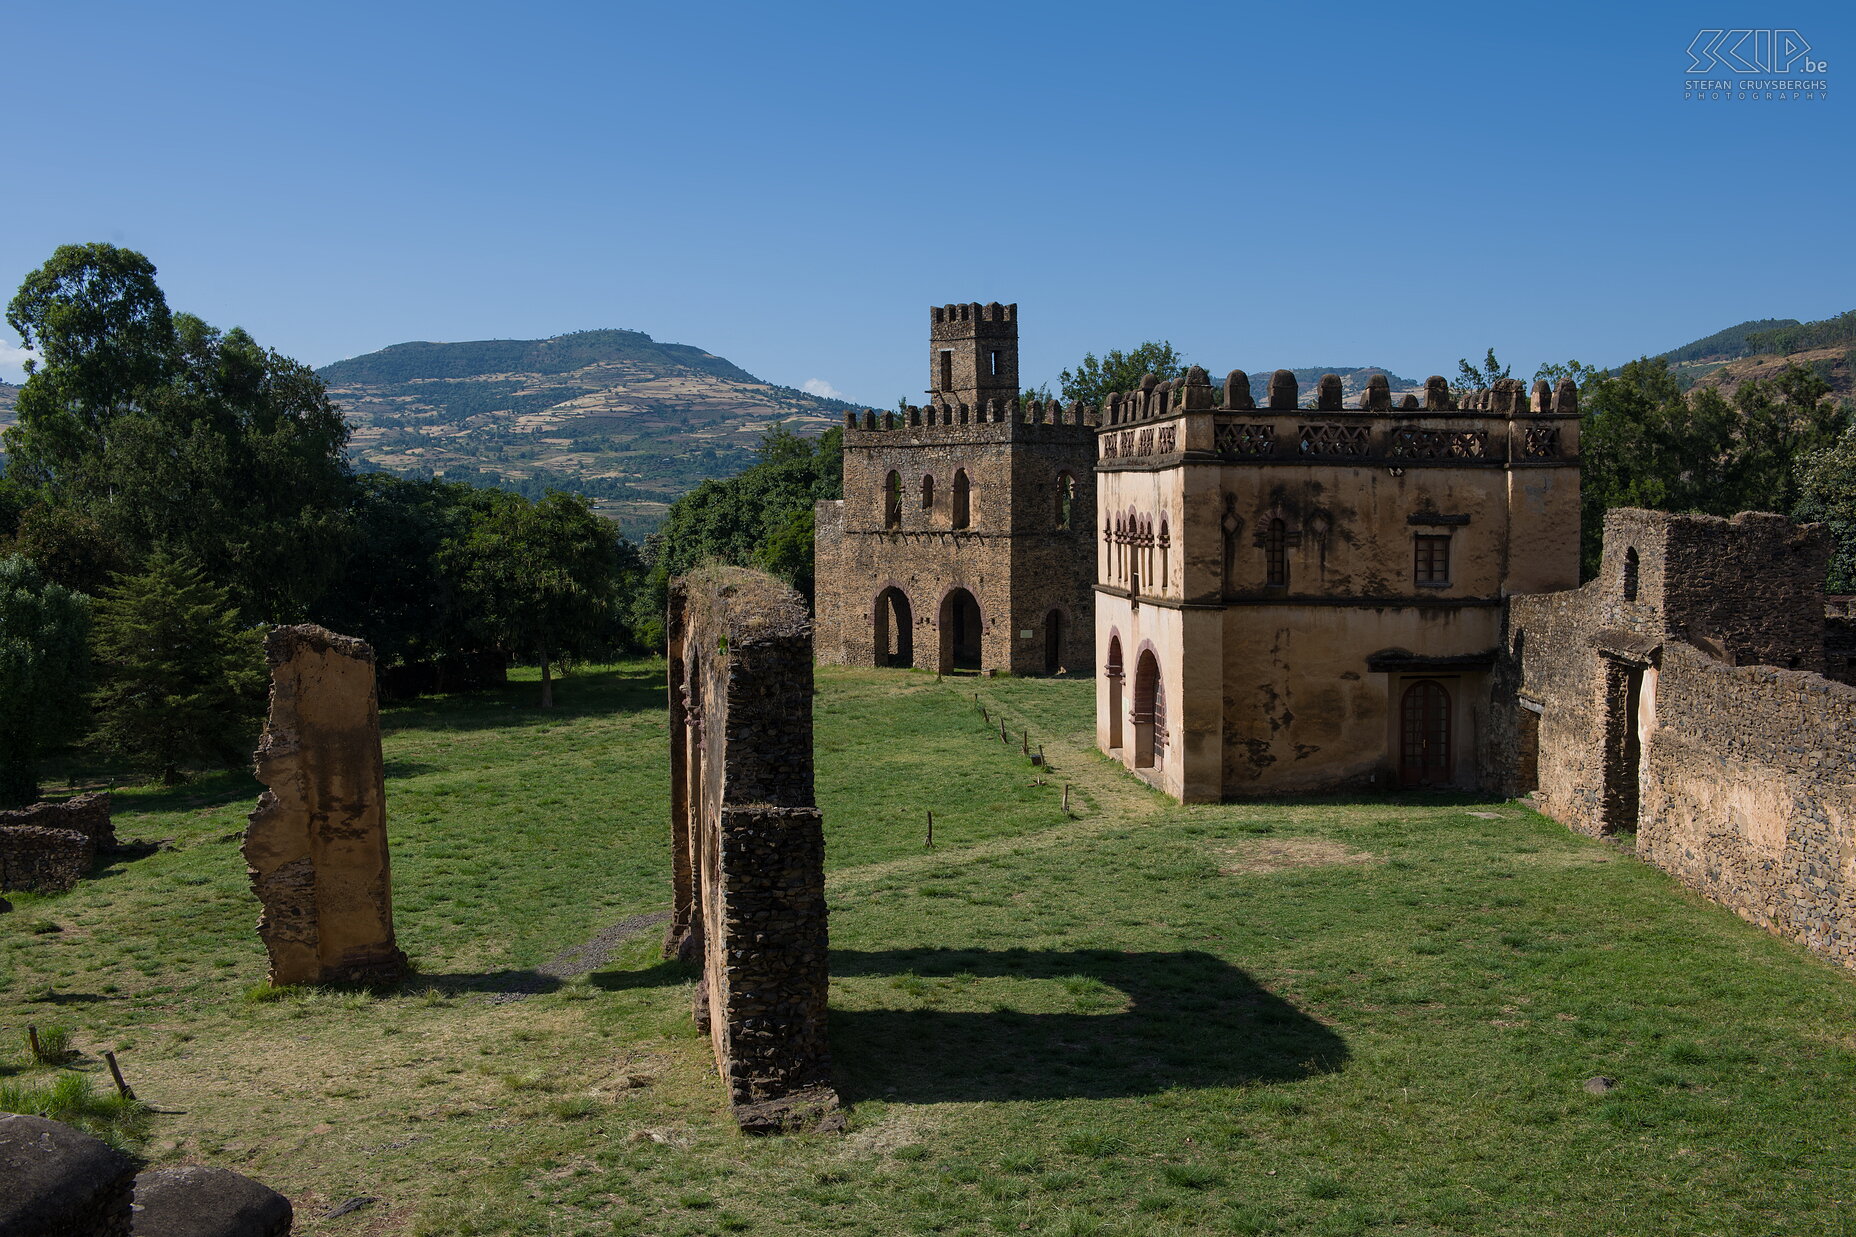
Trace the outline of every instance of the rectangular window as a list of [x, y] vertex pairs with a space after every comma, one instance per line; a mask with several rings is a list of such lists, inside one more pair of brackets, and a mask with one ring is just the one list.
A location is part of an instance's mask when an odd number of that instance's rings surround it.
[[1434, 535], [1419, 535], [1415, 537], [1414, 582], [1419, 585], [1447, 585], [1450, 581], [1449, 555], [1451, 537]]
[[951, 350], [941, 350], [939, 354], [940, 370], [939, 385], [938, 390], [945, 392], [953, 391], [953, 354]]
[[999, 374], [999, 358], [1000, 354], [996, 349], [989, 351], [989, 375], [996, 378]]

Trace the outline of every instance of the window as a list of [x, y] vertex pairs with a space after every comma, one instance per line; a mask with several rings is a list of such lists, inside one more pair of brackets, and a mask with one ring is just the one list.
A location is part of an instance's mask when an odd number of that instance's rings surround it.
[[1159, 588], [1164, 592], [1170, 583], [1169, 563], [1169, 552], [1170, 540], [1167, 519], [1163, 514], [1160, 522], [1158, 539], [1159, 567]]
[[923, 476], [921, 483], [921, 492], [920, 505], [923, 510], [931, 510], [934, 504], [934, 494], [935, 484], [933, 476], [929, 474]]
[[1450, 537], [1446, 535], [1419, 535], [1415, 537], [1414, 560], [1414, 581], [1419, 585], [1447, 585], [1450, 581], [1449, 559]]
[[952, 527], [956, 529], [966, 529], [970, 522], [970, 483], [967, 473], [963, 470], [958, 470], [953, 481], [952, 510]]
[[996, 350], [989, 350], [989, 375], [996, 378], [999, 374], [999, 361], [1000, 353]]
[[1068, 531], [1071, 527], [1076, 491], [1075, 478], [1067, 472], [1059, 473], [1057, 484], [1056, 511], [1056, 528], [1060, 531]]
[[897, 528], [900, 522], [902, 485], [898, 472], [893, 470], [888, 473], [884, 488], [884, 524], [886, 528]]
[[1267, 528], [1265, 538], [1266, 560], [1266, 584], [1271, 587], [1287, 587], [1289, 581], [1288, 564], [1286, 552], [1286, 524], [1281, 518], [1272, 520]]
[[951, 350], [940, 350], [939, 355], [939, 379], [938, 390], [945, 392], [953, 391], [953, 354]]
[[1623, 596], [1625, 601], [1637, 601], [1639, 588], [1639, 555], [1634, 547], [1628, 547], [1625, 558], [1623, 581]]

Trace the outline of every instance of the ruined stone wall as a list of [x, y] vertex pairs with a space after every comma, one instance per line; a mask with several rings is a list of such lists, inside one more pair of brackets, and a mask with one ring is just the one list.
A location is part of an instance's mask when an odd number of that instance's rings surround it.
[[1644, 748], [1642, 808], [1637, 847], [1641, 856], [1743, 916], [1846, 966], [1856, 967], [1856, 688], [1809, 673], [1762, 666], [1727, 666], [1684, 644], [1670, 643], [1663, 649], [1654, 698], [1654, 724]]
[[68, 892], [93, 866], [98, 853], [116, 849], [109, 797], [105, 792], [91, 792], [65, 801], [41, 803], [0, 813], [0, 891], [30, 890], [48, 893]]
[[267, 786], [251, 816], [242, 851], [262, 910], [258, 928], [270, 957], [271, 984], [386, 983], [402, 977], [407, 961], [395, 944], [385, 817], [385, 797], [373, 650], [360, 640], [306, 625], [274, 628], [264, 644], [271, 677], [269, 715], [255, 758], [255, 775]]
[[812, 632], [802, 597], [767, 575], [736, 568], [712, 568], [673, 581], [667, 626], [672, 778], [673, 919], [666, 940], [666, 954], [702, 963], [694, 1013], [709, 1036], [739, 1124], [751, 1133], [816, 1123], [834, 1109], [826, 1031], [828, 969], [822, 821], [814, 797], [812, 763]]
[[1826, 676], [1845, 683], [1856, 684], [1856, 599], [1848, 596], [1826, 597], [1825, 646]]
[[1822, 580], [1824, 529], [1748, 513], [1730, 520], [1629, 510], [1608, 513], [1601, 573], [1578, 591], [1512, 599], [1496, 697], [1496, 728], [1511, 735], [1504, 753], [1517, 763], [1537, 751], [1533, 768], [1515, 767], [1507, 785], [1517, 790], [1536, 780], [1541, 808], [1574, 829], [1593, 835], [1634, 830], [1638, 853], [1692, 887], [1748, 918], [1845, 965], [1856, 965], [1856, 688], [1785, 663], [1810, 664], [1824, 647]]

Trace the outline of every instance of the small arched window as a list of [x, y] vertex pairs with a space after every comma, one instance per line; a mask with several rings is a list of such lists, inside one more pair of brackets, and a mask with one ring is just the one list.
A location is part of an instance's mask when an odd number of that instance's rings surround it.
[[920, 504], [923, 510], [932, 510], [934, 503], [934, 494], [935, 486], [934, 477], [930, 474], [922, 476]]
[[1625, 601], [1636, 601], [1639, 593], [1639, 572], [1640, 564], [1638, 552], [1634, 547], [1628, 547], [1625, 556], [1623, 578], [1623, 596]]
[[970, 483], [967, 473], [963, 469], [956, 472], [953, 483], [952, 506], [952, 527], [956, 529], [966, 529], [970, 523]]
[[1167, 517], [1163, 514], [1160, 519], [1158, 538], [1159, 563], [1158, 584], [1161, 591], [1165, 591], [1170, 581], [1169, 568], [1169, 556], [1170, 538]]
[[1266, 560], [1266, 584], [1272, 587], [1287, 587], [1289, 580], [1285, 522], [1279, 518], [1270, 521], [1265, 538]]
[[1067, 472], [1061, 472], [1057, 479], [1057, 489], [1055, 519], [1056, 527], [1059, 531], [1067, 531], [1071, 528], [1076, 494], [1076, 482], [1074, 476]]
[[899, 473], [893, 470], [888, 473], [884, 486], [884, 498], [883, 519], [885, 528], [895, 528], [899, 526], [901, 517], [901, 503], [902, 485]]

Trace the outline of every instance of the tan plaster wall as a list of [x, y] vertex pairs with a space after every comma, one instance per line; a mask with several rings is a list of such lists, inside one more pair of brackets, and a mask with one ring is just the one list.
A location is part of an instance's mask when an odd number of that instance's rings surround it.
[[399, 978], [406, 961], [395, 945], [373, 650], [364, 643], [311, 625], [274, 629], [265, 643], [272, 681], [268, 721], [255, 756], [255, 775], [267, 786], [251, 816], [242, 851], [262, 910], [258, 928], [269, 953], [272, 984], [379, 982]]

